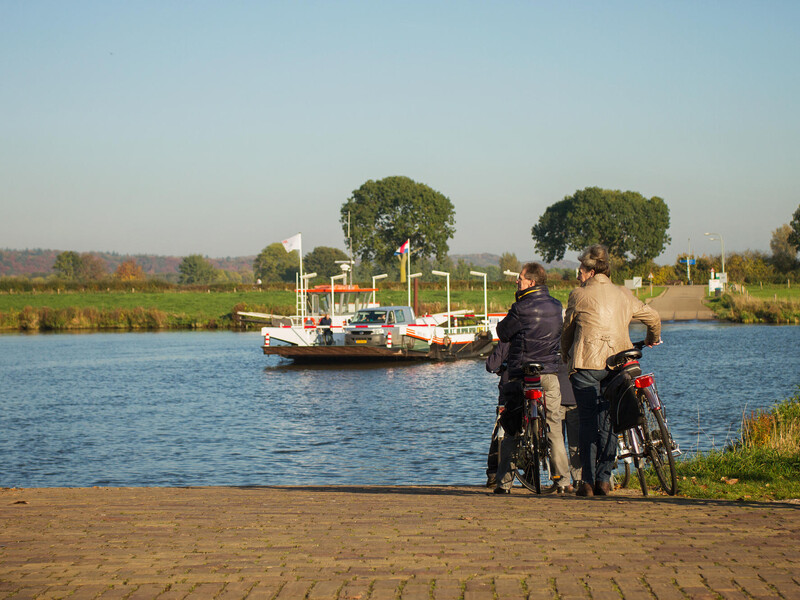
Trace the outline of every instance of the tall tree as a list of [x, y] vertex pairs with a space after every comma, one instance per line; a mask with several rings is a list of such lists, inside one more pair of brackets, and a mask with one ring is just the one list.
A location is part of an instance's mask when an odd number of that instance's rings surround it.
[[76, 273], [77, 280], [86, 281], [96, 281], [104, 278], [107, 274], [104, 261], [96, 255], [88, 253], [80, 254], [80, 261]]
[[335, 261], [345, 261], [349, 260], [347, 255], [340, 249], [322, 246], [318, 246], [304, 256], [304, 271], [309, 273], [316, 272], [319, 276], [329, 278], [332, 276], [340, 274], [343, 272], [340, 265]]
[[792, 220], [790, 224], [792, 231], [788, 238], [788, 242], [794, 246], [798, 250], [800, 250], [800, 206], [798, 206], [798, 209], [794, 212]]
[[661, 253], [670, 240], [666, 232], [669, 227], [669, 210], [663, 199], [656, 197], [648, 199], [637, 192], [613, 190], [590, 187], [569, 196], [547, 208], [537, 224], [532, 227], [532, 236], [537, 250], [547, 262], [562, 259], [567, 249], [578, 251], [592, 244], [598, 243], [605, 244], [613, 257], [641, 262], [653, 259]]
[[57, 255], [52, 269], [60, 276], [66, 279], [75, 279], [80, 271], [81, 263], [81, 257], [77, 252], [71, 251], [64, 251]]
[[145, 278], [144, 272], [141, 266], [137, 263], [135, 259], [131, 258], [122, 262], [117, 268], [114, 274], [114, 277], [122, 281], [130, 281], [141, 280]]
[[447, 197], [424, 184], [416, 182], [405, 176], [392, 176], [377, 181], [369, 180], [358, 189], [353, 191], [352, 197], [342, 205], [340, 213], [343, 230], [346, 236], [349, 216], [352, 247], [355, 255], [366, 261], [373, 261], [384, 265], [392, 261], [395, 250], [409, 238], [414, 257], [447, 256], [448, 242], [455, 233], [455, 212], [453, 204]]
[[295, 251], [287, 253], [284, 247], [279, 241], [271, 244], [264, 248], [254, 260], [253, 265], [253, 277], [261, 280], [265, 282], [270, 282], [285, 281], [290, 282], [295, 280], [295, 273], [299, 272], [299, 253]]
[[179, 283], [184, 284], [202, 284], [211, 283], [215, 280], [217, 275], [216, 271], [209, 261], [198, 254], [185, 257], [178, 268], [180, 274], [179, 279]]
[[521, 268], [521, 264], [516, 255], [517, 254], [505, 252], [501, 256], [499, 262], [499, 267], [501, 272], [505, 272], [506, 270], [511, 271], [518, 273]]
[[784, 224], [773, 232], [771, 237], [770, 246], [772, 253], [772, 260], [777, 269], [781, 271], [787, 271], [792, 269], [795, 265], [798, 248], [789, 241], [793, 231], [790, 225]]

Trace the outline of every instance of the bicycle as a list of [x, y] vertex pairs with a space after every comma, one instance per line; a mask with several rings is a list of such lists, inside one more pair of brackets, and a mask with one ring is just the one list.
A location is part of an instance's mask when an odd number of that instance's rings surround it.
[[541, 372], [544, 367], [539, 363], [529, 363], [523, 366], [523, 378], [522, 385], [523, 397], [522, 430], [518, 437], [513, 459], [512, 475], [516, 477], [525, 488], [538, 494], [548, 494], [556, 491], [557, 483], [551, 475], [550, 460], [550, 444], [547, 435], [549, 428], [547, 424], [547, 411], [545, 394], [541, 384]]
[[608, 359], [608, 367], [613, 375], [604, 387], [611, 404], [610, 410], [614, 431], [618, 434], [619, 444], [618, 458], [624, 461], [631, 460], [637, 471], [643, 496], [649, 495], [645, 477], [645, 462], [651, 466], [663, 490], [669, 495], [677, 494], [677, 476], [674, 456], [681, 454], [668, 429], [664, 405], [659, 396], [653, 373], [642, 374], [638, 360], [642, 355], [641, 349], [646, 345], [642, 342], [633, 343], [635, 348], [618, 353]]

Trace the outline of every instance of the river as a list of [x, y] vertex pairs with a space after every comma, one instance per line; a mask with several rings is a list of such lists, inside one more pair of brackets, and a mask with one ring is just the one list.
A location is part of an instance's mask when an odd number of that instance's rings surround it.
[[[260, 353], [258, 333], [208, 332], [162, 332], [158, 333], [0, 334], [0, 487], [93, 486], [479, 484], [484, 481], [485, 460], [496, 400], [496, 376], [485, 372], [482, 361], [348, 367], [300, 367]], [[737, 435], [743, 414], [794, 394], [800, 381], [800, 326], [747, 326], [696, 322], [664, 325], [664, 345], [645, 350], [642, 369], [655, 372], [675, 438], [686, 453], [721, 448]], [[642, 339], [643, 329], [633, 327], [632, 339]]]

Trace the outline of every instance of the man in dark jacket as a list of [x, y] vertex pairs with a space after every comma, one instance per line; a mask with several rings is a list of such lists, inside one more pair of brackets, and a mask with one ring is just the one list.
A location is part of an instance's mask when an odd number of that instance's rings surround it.
[[[509, 352], [507, 360], [509, 375], [512, 382], [523, 377], [523, 365], [530, 362], [541, 363], [544, 367], [541, 377], [541, 381], [545, 396], [549, 429], [548, 437], [551, 447], [551, 465], [552, 475], [560, 493], [571, 491], [568, 463], [563, 438], [561, 396], [557, 373], [560, 361], [560, 345], [563, 316], [561, 303], [550, 295], [546, 283], [546, 273], [542, 265], [535, 263], [525, 263], [517, 280], [516, 300], [506, 316], [497, 326], [497, 332], [501, 342], [509, 342]], [[510, 455], [516, 441], [513, 436], [507, 435], [503, 441], [497, 475], [497, 486], [494, 493], [509, 493], [512, 482], [510, 471]], [[521, 385], [515, 388], [521, 390]]]

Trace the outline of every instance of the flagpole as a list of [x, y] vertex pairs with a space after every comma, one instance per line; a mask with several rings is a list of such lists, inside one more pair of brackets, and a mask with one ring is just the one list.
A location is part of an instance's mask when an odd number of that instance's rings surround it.
[[306, 300], [306, 292], [305, 288], [306, 284], [303, 275], [303, 265], [302, 242], [302, 237], [301, 232], [298, 233], [299, 241], [299, 248], [298, 248], [300, 260], [301, 304], [301, 321], [304, 326], [305, 324]]
[[410, 275], [412, 271], [411, 266], [411, 254], [410, 239], [407, 240], [408, 247], [408, 251], [407, 270], [406, 274], [408, 285], [408, 306], [411, 306], [411, 279]]

